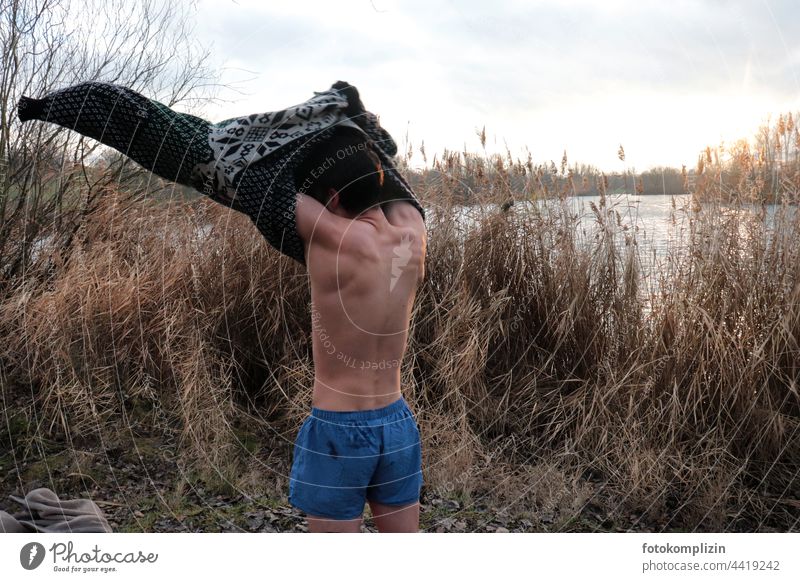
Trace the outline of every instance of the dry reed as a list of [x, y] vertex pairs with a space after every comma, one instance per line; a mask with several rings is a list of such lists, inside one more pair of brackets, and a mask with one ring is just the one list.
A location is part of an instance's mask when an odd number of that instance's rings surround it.
[[[469, 166], [479, 204], [499, 203], [520, 195], [508, 186], [526, 167], [484, 163], [452, 153], [442, 157], [441, 176], [420, 186], [420, 195], [431, 208], [427, 277], [418, 295], [403, 374], [404, 390], [417, 411], [423, 435], [426, 487], [459, 494], [469, 502], [487, 498], [504, 507], [557, 517], [565, 528], [591, 502], [607, 513], [675, 528], [722, 531], [735, 528], [797, 530], [800, 511], [800, 244], [798, 214], [780, 213], [774, 236], [766, 237], [763, 219], [746, 220], [712, 206], [689, 209], [691, 231], [686, 252], [671, 252], [669, 273], [661, 272], [658, 293], [642, 287], [640, 249], [604, 196], [594, 208], [594, 228], [584, 240], [561, 194], [544, 205], [517, 203], [507, 213], [492, 206], [468, 228], [451, 219], [463, 185], [455, 176]], [[237, 484], [243, 469], [261, 471], [241, 441], [240, 425], [247, 426], [276, 457], [288, 461], [294, 434], [309, 405], [311, 380], [309, 295], [304, 271], [268, 247], [246, 218], [203, 200], [170, 204], [142, 203], [122, 209], [111, 194], [71, 249], [43, 249], [38, 265], [0, 305], [5, 400], [30, 396], [25, 415], [38, 419], [35, 431], [74, 439], [111, 438], [116, 430], [177, 433], [183, 458], [197, 471], [218, 474]]]

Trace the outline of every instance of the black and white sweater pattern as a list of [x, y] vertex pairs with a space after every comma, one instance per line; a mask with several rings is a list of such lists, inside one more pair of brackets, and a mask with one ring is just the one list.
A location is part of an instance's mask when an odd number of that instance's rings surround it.
[[96, 140], [115, 149], [162, 178], [194, 188], [217, 202], [247, 215], [271, 245], [284, 254], [304, 264], [304, 248], [295, 226], [296, 172], [312, 145], [331, 137], [337, 124], [359, 128], [376, 146], [385, 174], [383, 200], [408, 199], [424, 217], [425, 213], [408, 183], [397, 170], [392, 159], [397, 151], [395, 141], [379, 124], [375, 115], [365, 110], [355, 88], [341, 81], [303, 103], [283, 110], [228, 119], [214, 124], [196, 116], [181, 113], [124, 86], [92, 81], [53, 91], [39, 99], [21, 97], [17, 113], [22, 121], [34, 119], [54, 123]]

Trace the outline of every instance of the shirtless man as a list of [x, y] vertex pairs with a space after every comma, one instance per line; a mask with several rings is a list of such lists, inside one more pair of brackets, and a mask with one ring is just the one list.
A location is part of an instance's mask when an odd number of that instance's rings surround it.
[[315, 373], [312, 410], [300, 428], [295, 442], [289, 492], [290, 502], [306, 513], [311, 532], [359, 532], [366, 499], [380, 532], [417, 532], [419, 527], [419, 498], [422, 481], [420, 436], [416, 421], [401, 392], [400, 365], [406, 349], [409, 321], [418, 284], [423, 277], [427, 234], [420, 212], [406, 201], [379, 202], [383, 176], [379, 162], [361, 136], [330, 141], [309, 157], [317, 166], [308, 168], [307, 193], [297, 194], [296, 225], [304, 244], [311, 289], [312, 344]]

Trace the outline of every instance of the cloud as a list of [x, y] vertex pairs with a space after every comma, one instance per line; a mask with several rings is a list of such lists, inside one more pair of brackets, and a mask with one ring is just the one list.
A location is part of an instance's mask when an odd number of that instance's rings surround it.
[[[584, 127], [592, 123], [592, 114], [598, 127], [608, 130], [608, 119], [617, 119], [622, 135], [635, 135], [644, 115], [703, 120], [691, 107], [713, 107], [714, 101], [780, 108], [798, 97], [800, 52], [795, 40], [800, 32], [800, 8], [792, 1], [705, 0], [637, 1], [510, 1], [506, 2], [411, 0], [370, 0], [344, 3], [296, 1], [278, 4], [241, 0], [234, 3], [200, 2], [198, 33], [214, 43], [216, 56], [229, 66], [255, 72], [246, 84], [251, 95], [236, 102], [237, 111], [278, 109], [301, 101], [340, 78], [358, 85], [367, 106], [380, 114], [393, 133], [404, 132], [410, 122], [428, 142], [450, 143], [455, 149], [474, 136], [474, 127], [483, 123], [508, 133], [512, 141], [535, 135], [534, 149], [561, 153], [552, 118], [577, 119]], [[638, 107], [636, 116], [623, 114], [638, 99], [649, 99], [651, 107]], [[750, 124], [756, 112], [742, 112]], [[687, 108], [687, 113], [672, 111], [673, 105]], [[677, 144], [678, 134], [666, 138]], [[717, 139], [717, 126], [709, 138]]]

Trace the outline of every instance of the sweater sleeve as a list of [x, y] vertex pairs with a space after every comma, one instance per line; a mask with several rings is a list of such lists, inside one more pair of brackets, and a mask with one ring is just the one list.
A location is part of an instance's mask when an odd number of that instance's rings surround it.
[[177, 112], [163, 104], [147, 98], [135, 91], [119, 85], [97, 82], [86, 82], [48, 93], [39, 99], [21, 97], [17, 110], [21, 121], [34, 119], [53, 123], [85, 135], [117, 150], [162, 178], [204, 190], [194, 170], [196, 165], [210, 161], [213, 155], [208, 143], [209, 123], [198, 117]]

